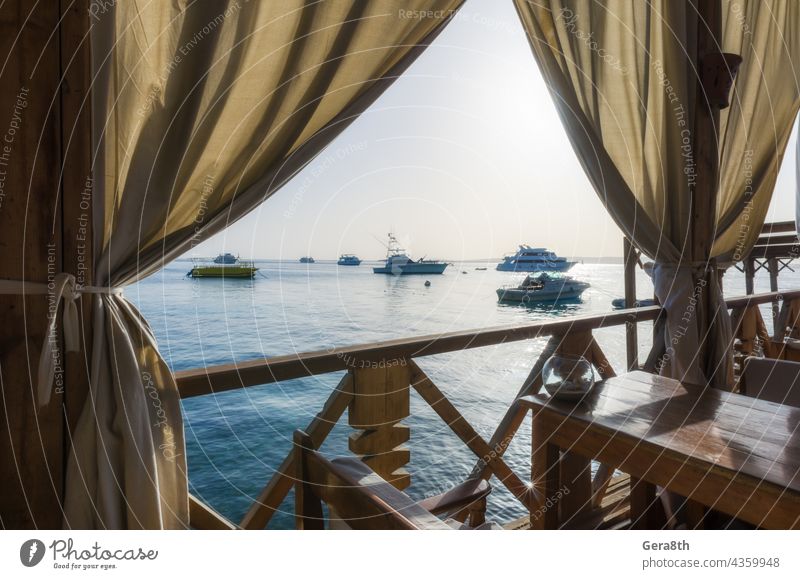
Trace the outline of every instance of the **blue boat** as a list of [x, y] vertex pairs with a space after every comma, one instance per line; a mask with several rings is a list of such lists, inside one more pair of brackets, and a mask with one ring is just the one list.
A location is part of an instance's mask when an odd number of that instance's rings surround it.
[[527, 245], [520, 245], [516, 254], [504, 257], [502, 262], [495, 267], [499, 271], [522, 272], [542, 272], [546, 271], [563, 272], [568, 271], [576, 262], [567, 260], [566, 258], [557, 256], [555, 253], [545, 248], [534, 248]]
[[449, 264], [438, 260], [426, 260], [422, 259], [415, 261], [406, 255], [405, 250], [400, 248], [398, 241], [392, 233], [388, 233], [388, 237], [389, 241], [387, 245], [387, 256], [384, 266], [373, 268], [373, 272], [377, 274], [402, 275], [421, 274], [442, 274]]
[[360, 265], [361, 261], [356, 255], [350, 254], [344, 254], [340, 256], [337, 265], [342, 266], [356, 266]]

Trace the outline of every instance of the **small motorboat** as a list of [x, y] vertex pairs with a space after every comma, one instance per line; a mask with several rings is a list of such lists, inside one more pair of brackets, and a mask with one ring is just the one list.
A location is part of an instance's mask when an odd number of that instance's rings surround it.
[[356, 255], [350, 254], [344, 254], [340, 256], [338, 262], [337, 260], [337, 265], [342, 266], [360, 266], [361, 261]]
[[[656, 301], [653, 299], [638, 299], [629, 307], [635, 308], [656, 305]], [[625, 298], [618, 298], [613, 300], [612, 301], [612, 306], [616, 309], [624, 309], [627, 307]]]
[[306, 256], [305, 257], [301, 257], [299, 260], [300, 263], [304, 263], [311, 264], [315, 263], [314, 257]]
[[501, 288], [496, 290], [499, 301], [516, 302], [527, 304], [570, 300], [579, 298], [584, 291], [590, 287], [589, 283], [580, 281], [569, 276], [556, 273], [549, 273], [543, 272], [536, 276], [528, 275], [518, 287]]

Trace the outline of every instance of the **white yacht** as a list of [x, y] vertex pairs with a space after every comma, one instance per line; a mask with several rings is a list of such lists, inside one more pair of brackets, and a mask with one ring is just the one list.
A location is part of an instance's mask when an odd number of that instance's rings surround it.
[[561, 272], [568, 271], [576, 262], [567, 260], [566, 258], [557, 256], [554, 252], [544, 248], [536, 248], [526, 245], [520, 245], [516, 254], [505, 256], [502, 262], [497, 265], [496, 269], [499, 271], [522, 272], [556, 271]]

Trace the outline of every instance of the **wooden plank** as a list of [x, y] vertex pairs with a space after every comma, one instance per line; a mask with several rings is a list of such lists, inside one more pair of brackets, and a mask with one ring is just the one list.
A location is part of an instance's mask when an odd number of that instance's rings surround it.
[[236, 526], [205, 503], [192, 494], [189, 494], [189, 505], [190, 523], [192, 528], [202, 530], [236, 530]]
[[390, 364], [401, 359], [407, 359], [548, 336], [560, 333], [618, 326], [628, 321], [649, 321], [655, 319], [661, 309], [656, 306], [613, 311], [606, 314], [592, 314], [561, 319], [542, 320], [523, 325], [509, 325], [490, 328], [475, 329], [338, 348], [320, 351], [272, 357], [268, 359], [215, 366], [177, 372], [175, 376], [181, 394], [184, 398], [338, 371], [358, 368], [376, 364]]
[[321, 530], [325, 527], [321, 499], [312, 486], [315, 482], [308, 461], [315, 449], [312, 439], [307, 433], [296, 430], [293, 434], [293, 448], [292, 452], [293, 460], [295, 492], [295, 521], [297, 530]]
[[[613, 381], [613, 391], [601, 386], [591, 402], [601, 409], [598, 421], [613, 408], [618, 408], [623, 415], [628, 432], [636, 432], [646, 439], [654, 441], [666, 440], [671, 445], [686, 444], [686, 451], [733, 468], [743, 468], [744, 463], [765, 464], [757, 458], [768, 460], [765, 469], [775, 461], [789, 469], [797, 469], [800, 464], [800, 449], [785, 443], [793, 434], [786, 430], [785, 418], [755, 407], [749, 408], [739, 404], [721, 404], [710, 388], [700, 396], [690, 390], [664, 391], [655, 386], [648, 392], [635, 388], [628, 388], [625, 380]], [[570, 407], [552, 401], [551, 406], [569, 413]], [[747, 440], [750, 445], [744, 450], [741, 438]], [[674, 430], [667, 429], [664, 424], [680, 426]], [[620, 401], [620, 392], [624, 392], [624, 402]], [[738, 398], [752, 399], [738, 395], [732, 395]]]
[[761, 247], [779, 244], [785, 245], [786, 244], [798, 244], [798, 237], [796, 233], [792, 233], [794, 234], [762, 236], [756, 240], [755, 247]]
[[[499, 423], [488, 443], [498, 456], [502, 457], [525, 418], [527, 411], [522, 407], [512, 402], [508, 409]], [[551, 336], [516, 396], [515, 401], [523, 396], [538, 393], [542, 385], [541, 373], [544, 365], [556, 350], [559, 342], [558, 337]], [[484, 460], [479, 460], [468, 477], [472, 479], [479, 478], [486, 479], [491, 476], [491, 472]]]
[[[263, 529], [268, 523], [292, 487], [293, 453], [290, 451], [241, 521], [240, 526], [246, 529]], [[342, 379], [329, 397], [321, 410], [309, 424], [305, 431], [310, 436], [315, 448], [320, 447], [349, 404], [352, 397], [352, 375], [348, 373]]]
[[787, 244], [771, 244], [766, 246], [754, 247], [749, 254], [750, 258], [766, 259], [773, 258], [795, 259], [800, 257], [800, 245], [793, 243]]
[[419, 367], [412, 360], [412, 386], [469, 449], [479, 458], [485, 462], [490, 470], [500, 481], [521, 503], [527, 507], [531, 505], [531, 488], [519, 478], [503, 460], [482, 438], [477, 432]]
[[794, 220], [786, 221], [766, 223], [762, 226], [761, 235], [771, 235], [779, 233], [786, 233], [790, 232], [794, 233], [796, 230], [796, 226]]
[[[61, 164], [60, 84], [59, 3], [9, 0], [0, 4], [0, 50], [5, 58], [0, 74], [0, 192], [0, 278], [31, 282], [48, 282], [62, 267], [58, 168]], [[6, 528], [60, 528], [62, 524], [61, 496], [62, 492], [64, 438], [62, 413], [63, 359], [59, 360], [59, 370], [54, 394], [49, 405], [40, 409], [36, 400], [37, 372], [41, 348], [46, 336], [50, 295], [11, 296], [2, 294], [0, 301], [0, 377], [2, 426], [0, 430], [0, 525]]]

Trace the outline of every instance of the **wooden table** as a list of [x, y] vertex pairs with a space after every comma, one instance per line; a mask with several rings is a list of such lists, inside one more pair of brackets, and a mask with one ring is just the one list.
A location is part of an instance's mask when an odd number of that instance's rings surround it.
[[[585, 400], [577, 404], [557, 401], [545, 393], [521, 398], [519, 403], [533, 411], [533, 478], [535, 485], [554, 506], [564, 497], [564, 491], [576, 477], [565, 477], [564, 458], [579, 456], [585, 461], [592, 459], [630, 474], [632, 478], [631, 518], [641, 529], [654, 526], [652, 516], [656, 485], [669, 489], [696, 502], [761, 527], [777, 529], [800, 528], [800, 409], [708, 388], [704, 389], [642, 372], [633, 372], [600, 382]], [[558, 506], [544, 510], [542, 519], [544, 528], [559, 528], [563, 523]]]

